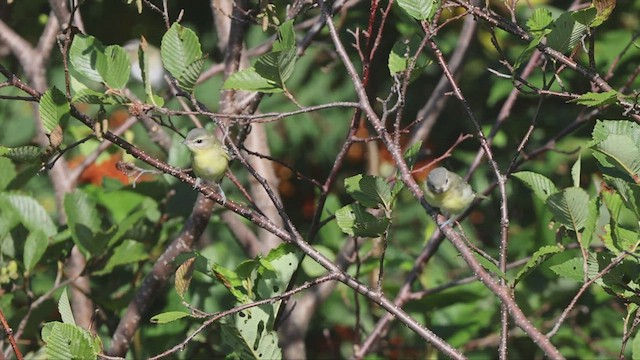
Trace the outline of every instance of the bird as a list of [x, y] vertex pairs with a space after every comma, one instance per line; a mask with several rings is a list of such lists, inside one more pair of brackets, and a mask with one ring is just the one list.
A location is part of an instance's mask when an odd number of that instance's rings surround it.
[[182, 143], [188, 147], [191, 152], [192, 166], [193, 171], [197, 178], [194, 188], [200, 185], [203, 181], [210, 185], [215, 185], [222, 198], [222, 203], [226, 203], [226, 197], [220, 185], [229, 164], [230, 157], [225, 148], [214, 134], [203, 128], [195, 128], [189, 131]]
[[453, 216], [464, 212], [476, 197], [485, 198], [485, 197], [474, 192], [471, 186], [458, 175], [450, 171], [443, 167], [437, 167], [430, 172], [423, 186], [425, 200], [432, 206], [440, 209], [446, 216], [452, 217], [440, 226], [444, 227], [451, 224]]

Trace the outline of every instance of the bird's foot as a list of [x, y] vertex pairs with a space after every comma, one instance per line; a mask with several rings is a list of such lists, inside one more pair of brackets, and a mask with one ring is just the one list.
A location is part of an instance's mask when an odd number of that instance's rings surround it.
[[220, 184], [216, 184], [217, 186], [218, 192], [222, 199], [222, 205], [224, 206], [226, 203], [226, 196]]
[[196, 181], [193, 187], [193, 189], [195, 189], [201, 185], [202, 183], [202, 179], [198, 177], [197, 179], [196, 177]]

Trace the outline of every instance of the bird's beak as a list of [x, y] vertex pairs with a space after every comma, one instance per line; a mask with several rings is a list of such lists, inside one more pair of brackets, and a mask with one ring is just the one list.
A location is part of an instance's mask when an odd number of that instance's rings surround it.
[[186, 139], [182, 141], [181, 140], [181, 144], [186, 145], [187, 144], [187, 140]]

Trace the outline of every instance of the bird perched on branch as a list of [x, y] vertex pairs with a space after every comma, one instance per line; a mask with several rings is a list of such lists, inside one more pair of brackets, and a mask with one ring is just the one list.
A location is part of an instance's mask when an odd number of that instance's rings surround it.
[[[482, 195], [475, 193], [469, 184], [458, 175], [449, 171], [443, 167], [437, 167], [430, 172], [423, 186], [425, 200], [432, 206], [440, 209], [445, 215], [453, 217], [455, 215], [464, 212], [475, 198], [487, 198]], [[452, 222], [452, 217], [441, 225], [444, 227]]]
[[191, 152], [192, 160], [192, 167], [197, 179], [194, 189], [203, 181], [210, 185], [216, 185], [220, 194], [223, 199], [223, 205], [226, 201], [226, 197], [220, 185], [221, 180], [222, 180], [227, 169], [230, 157], [223, 145], [214, 134], [203, 128], [195, 128], [190, 130], [182, 144], [186, 145]]

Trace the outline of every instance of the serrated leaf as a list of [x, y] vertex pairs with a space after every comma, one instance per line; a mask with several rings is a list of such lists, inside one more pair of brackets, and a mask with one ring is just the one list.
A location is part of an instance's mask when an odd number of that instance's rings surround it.
[[616, 103], [620, 94], [615, 90], [611, 90], [609, 91], [600, 93], [588, 92], [582, 95], [576, 99], [571, 100], [570, 102], [574, 102], [578, 104], [583, 105], [590, 107], [609, 105]]
[[190, 93], [193, 92], [193, 88], [198, 80], [201, 70], [204, 64], [204, 58], [199, 58], [201, 59], [196, 60], [187, 66], [180, 76], [181, 77], [177, 78], [179, 86], [184, 90]]
[[66, 119], [70, 116], [70, 105], [65, 96], [60, 90], [53, 86], [44, 93], [40, 99], [39, 106], [39, 115], [47, 133], [50, 134], [58, 125], [62, 121]]
[[125, 96], [120, 94], [110, 93], [102, 93], [88, 88], [77, 92], [74, 95], [72, 102], [85, 103], [91, 104], [114, 105], [123, 105], [130, 104], [131, 100]]
[[161, 44], [161, 54], [163, 63], [166, 68], [176, 79], [180, 77], [187, 67], [195, 61], [202, 58], [202, 54], [200, 42], [196, 34], [190, 29], [185, 27], [178, 23], [174, 23], [168, 31], [163, 36]]
[[599, 198], [590, 199], [588, 207], [588, 214], [586, 222], [585, 227], [582, 233], [581, 240], [582, 246], [587, 249], [591, 243], [600, 236], [602, 232], [602, 228], [608, 221], [608, 215], [603, 207], [600, 212], [598, 206], [599, 202]]
[[385, 217], [377, 218], [366, 211], [366, 209], [359, 204], [354, 203], [337, 210], [335, 214], [337, 223], [343, 232], [351, 236], [368, 237], [377, 237], [383, 234], [386, 230], [389, 224], [389, 219]]
[[553, 25], [553, 20], [552, 13], [548, 9], [542, 8], [537, 8], [533, 13], [526, 23], [530, 33], [535, 36], [544, 35], [548, 34], [551, 30], [551, 26]]
[[563, 251], [563, 248], [553, 245], [555, 246], [544, 246], [540, 248], [536, 251], [534, 253], [524, 266], [520, 270], [516, 275], [514, 283], [516, 284], [522, 280], [541, 264], [553, 255], [554, 255]]
[[259, 76], [263, 77], [276, 86], [284, 89], [285, 87], [284, 83], [287, 81], [293, 72], [296, 58], [296, 48], [286, 50], [270, 52], [260, 57], [255, 65], [255, 70]]
[[38, 229], [38, 230], [30, 232], [26, 240], [24, 245], [23, 260], [25, 269], [29, 272], [31, 272], [40, 260], [44, 254], [48, 246], [49, 241], [47, 236], [42, 230]]
[[112, 45], [105, 48], [105, 55], [104, 57], [105, 61], [98, 63], [97, 69], [103, 80], [111, 89], [121, 89], [125, 87], [128, 81], [131, 70], [131, 63], [128, 55], [125, 49], [118, 45]]
[[568, 260], [560, 264], [549, 267], [553, 272], [560, 276], [573, 280], [580, 282], [584, 282], [584, 275], [583, 262], [581, 258], [576, 257]]
[[611, 135], [625, 135], [630, 137], [635, 144], [640, 143], [640, 124], [626, 120], [597, 120], [592, 133], [592, 142], [588, 146], [592, 147], [605, 140]]
[[543, 201], [547, 200], [548, 196], [558, 191], [555, 185], [547, 177], [533, 172], [525, 171], [515, 173], [511, 175], [520, 180], [532, 190], [533, 190], [536, 196]]
[[284, 91], [284, 89], [271, 82], [257, 73], [255, 68], [251, 67], [234, 73], [225, 80], [223, 87], [223, 89], [232, 89], [250, 91], [257, 91], [265, 93], [279, 93]]
[[588, 214], [588, 209], [589, 197], [583, 189], [575, 187], [571, 187], [550, 195], [547, 200], [546, 203], [554, 216], [555, 219], [570, 230], [579, 231], [584, 228]]
[[70, 62], [74, 69], [80, 74], [90, 80], [98, 82], [105, 82], [97, 68], [106, 62], [105, 49], [101, 42], [92, 36], [81, 34], [74, 35], [74, 38], [69, 53]]
[[184, 295], [188, 289], [192, 278], [195, 265], [196, 258], [194, 257], [188, 259], [182, 264], [177, 268], [175, 276], [175, 288], [180, 298], [184, 299]]
[[76, 324], [71, 307], [67, 292], [65, 287], [59, 299], [58, 304], [58, 310], [61, 316], [63, 323], [72, 325]]
[[0, 193], [0, 204], [4, 207], [10, 206], [21, 222], [25, 227], [31, 231], [35, 231], [40, 230], [49, 237], [54, 236], [57, 232], [56, 227], [45, 209], [32, 197], [24, 195], [7, 193]]
[[95, 339], [86, 331], [73, 325], [55, 322], [48, 329], [48, 333], [46, 339], [46, 346], [45, 353], [49, 359], [95, 359], [100, 351], [98, 344], [100, 344], [99, 338]]
[[379, 203], [388, 209], [390, 207], [391, 195], [391, 190], [389, 184], [382, 178], [375, 176], [358, 174], [344, 180], [345, 190], [356, 200], [361, 204], [366, 207], [372, 208], [377, 207]]
[[159, 314], [151, 317], [150, 322], [156, 324], [165, 324], [187, 317], [191, 316], [190, 313], [179, 311], [171, 311]]
[[552, 30], [547, 37], [547, 45], [552, 48], [560, 52], [564, 53], [573, 48], [581, 39], [586, 33], [587, 28], [573, 19], [570, 12], [563, 12], [560, 16], [554, 23]]
[[431, 20], [441, 5], [441, 0], [397, 0], [398, 5], [412, 17], [417, 20], [421, 21], [426, 20]]
[[274, 43], [272, 47], [272, 51], [279, 51], [291, 49], [296, 47], [295, 32], [293, 26], [293, 19], [285, 22], [278, 27], [278, 32], [277, 39]]
[[42, 154], [42, 150], [38, 147], [29, 145], [12, 148], [3, 148], [4, 152], [3, 156], [16, 162], [20, 163], [27, 162], [31, 162], [36, 160], [40, 160]]

